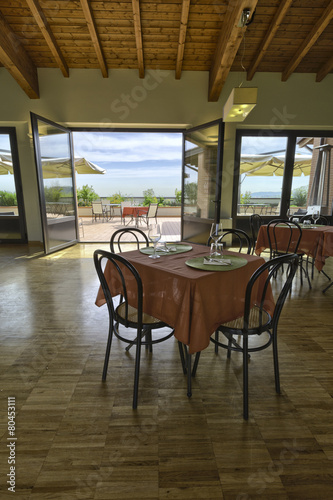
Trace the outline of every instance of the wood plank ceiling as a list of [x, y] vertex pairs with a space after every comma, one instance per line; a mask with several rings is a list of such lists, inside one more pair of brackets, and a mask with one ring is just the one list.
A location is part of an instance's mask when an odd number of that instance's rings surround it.
[[[70, 77], [70, 68], [99, 68], [103, 76], [112, 78], [113, 70], [121, 68], [137, 69], [140, 78], [144, 78], [146, 69], [174, 70], [176, 79], [180, 79], [183, 71], [209, 71], [208, 101], [217, 101], [230, 71], [247, 71], [247, 79], [251, 80], [256, 72], [280, 72], [282, 81], [286, 81], [292, 73], [314, 73], [317, 83], [333, 70], [333, 0], [211, 0], [120, 0], [0, 0], [0, 63], [8, 70], [30, 98], [39, 98], [37, 68], [60, 68], [64, 77]], [[250, 9], [249, 24], [243, 27], [238, 26], [243, 9]]]

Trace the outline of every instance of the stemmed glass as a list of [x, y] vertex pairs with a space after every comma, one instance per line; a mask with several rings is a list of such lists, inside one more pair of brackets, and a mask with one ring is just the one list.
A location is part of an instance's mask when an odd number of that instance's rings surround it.
[[[215, 244], [215, 248], [217, 248], [217, 242], [219, 238], [223, 235], [223, 230], [222, 223], [220, 222], [218, 223], [213, 223], [211, 227], [210, 234], [211, 239], [213, 240]], [[211, 256], [216, 256], [220, 254], [216, 251], [212, 253], [211, 252]]]
[[320, 216], [319, 210], [317, 209], [313, 211], [312, 217], [314, 224], [315, 226]]
[[157, 255], [156, 250], [156, 246], [158, 242], [161, 238], [161, 232], [160, 225], [155, 223], [149, 225], [148, 233], [148, 237], [149, 239], [153, 244], [154, 245], [154, 249], [153, 254], [148, 257], [155, 259], [160, 257], [160, 255]]

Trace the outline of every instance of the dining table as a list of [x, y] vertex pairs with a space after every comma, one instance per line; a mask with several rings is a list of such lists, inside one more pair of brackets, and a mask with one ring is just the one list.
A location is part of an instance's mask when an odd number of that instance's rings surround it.
[[126, 217], [131, 217], [130, 221], [126, 224], [128, 225], [133, 221], [135, 221], [135, 226], [138, 227], [139, 223], [139, 217], [148, 213], [148, 207], [146, 206], [129, 206], [127, 207], [123, 207], [122, 212], [122, 220], [125, 224], [125, 221]]
[[[321, 225], [310, 225], [302, 224], [300, 226], [302, 230], [301, 239], [299, 245], [298, 250], [302, 252], [313, 259], [314, 259], [314, 264], [318, 271], [322, 271], [326, 258], [333, 255], [333, 248], [332, 241], [333, 229], [331, 226]], [[256, 243], [255, 252], [259, 256], [264, 250], [269, 249], [269, 243], [267, 231], [267, 225], [262, 225], [259, 229]], [[290, 236], [290, 232], [284, 227], [280, 227], [276, 226], [276, 237], [278, 247], [284, 249]]]
[[[224, 251], [222, 256], [227, 265], [204, 264], [204, 260], [209, 256], [209, 250], [207, 246], [185, 242], [170, 243], [168, 252], [157, 250], [161, 258], [151, 259], [152, 247], [145, 247], [138, 250], [121, 253], [135, 267], [140, 275], [143, 285], [143, 311], [163, 321], [174, 329], [175, 338], [188, 346], [190, 354], [201, 351], [209, 345], [211, 336], [220, 324], [236, 319], [243, 315], [245, 291], [248, 281], [257, 268], [264, 264], [265, 260], [261, 257], [236, 252]], [[275, 304], [272, 291], [269, 289], [265, 306], [269, 313], [273, 313]], [[96, 306], [102, 306], [105, 302], [105, 297], [100, 286], [96, 300]], [[107, 282], [112, 280], [111, 266], [107, 263], [104, 272]], [[259, 295], [263, 284], [259, 282], [255, 294]], [[253, 300], [258, 299], [254, 295]]]

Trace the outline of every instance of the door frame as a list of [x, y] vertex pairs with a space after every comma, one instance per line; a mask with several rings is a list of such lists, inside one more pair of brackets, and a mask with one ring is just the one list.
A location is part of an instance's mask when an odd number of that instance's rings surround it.
[[[78, 233], [79, 235], [76, 189], [76, 183], [74, 165], [73, 142], [71, 129], [65, 127], [49, 119], [36, 114], [30, 111], [34, 150], [35, 160], [38, 188], [39, 202], [43, 237], [44, 253], [48, 254], [78, 243]], [[48, 229], [48, 224], [46, 212], [46, 203], [43, 182], [43, 175], [41, 161], [41, 153], [38, 129], [38, 121], [41, 121], [46, 124], [59, 129], [64, 132], [69, 134], [69, 150], [71, 166], [73, 189], [74, 213], [75, 238], [64, 243], [51, 248], [49, 245], [47, 227]], [[69, 217], [66, 221], [70, 221]]]
[[221, 217], [221, 206], [222, 184], [223, 162], [223, 152], [224, 130], [224, 123], [222, 118], [221, 118], [183, 130], [183, 140], [182, 163], [182, 185], [181, 222], [181, 238], [185, 240], [184, 233], [184, 228], [187, 221], [184, 215], [185, 178], [185, 138], [186, 134], [194, 132], [198, 130], [211, 127], [218, 124], [218, 138], [217, 151], [216, 174], [215, 200], [212, 201], [215, 203], [214, 214], [214, 219], [204, 219], [200, 217], [194, 217], [192, 222], [198, 222], [200, 221], [208, 223], [219, 222]]

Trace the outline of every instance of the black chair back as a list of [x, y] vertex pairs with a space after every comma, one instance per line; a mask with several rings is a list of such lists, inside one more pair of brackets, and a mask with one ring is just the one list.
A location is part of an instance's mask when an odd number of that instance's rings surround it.
[[116, 253], [116, 248], [121, 254], [122, 249], [122, 245], [130, 243], [136, 243], [136, 248], [138, 249], [142, 246], [149, 246], [149, 242], [148, 237], [141, 229], [137, 228], [123, 228], [116, 231], [111, 235], [110, 244], [110, 249], [112, 253]]
[[[320, 215], [319, 219], [316, 221], [316, 225], [329, 225], [329, 223], [328, 219], [324, 216]], [[300, 218], [300, 223], [302, 223], [306, 220], [312, 220], [312, 215], [310, 214], [308, 215], [306, 215]]]
[[261, 216], [260, 215], [255, 213], [255, 214], [250, 215], [249, 221], [252, 238], [252, 255], [254, 252], [255, 248], [259, 230], [262, 224], [263, 224], [263, 220]]
[[[142, 327], [142, 310], [143, 292], [141, 279], [135, 267], [127, 260], [120, 255], [97, 249], [94, 253], [94, 263], [101, 285], [109, 312], [111, 323], [121, 321], [125, 327], [133, 326], [133, 322], [129, 317], [129, 311], [133, 306], [137, 311], [137, 318], [134, 327], [140, 330]], [[121, 302], [125, 304], [122, 310], [123, 315], [120, 319], [117, 314], [117, 309], [112, 298], [119, 295], [122, 297]], [[128, 304], [128, 294], [126, 282], [131, 280], [131, 287], [132, 307], [130, 308]], [[104, 272], [105, 266], [107, 262], [109, 267], [108, 274], [112, 279], [107, 281]], [[128, 339], [122, 338], [126, 343]]]
[[[262, 292], [259, 300], [257, 300], [257, 306], [259, 309], [259, 318], [263, 317], [263, 311], [265, 310], [266, 294], [271, 281], [283, 267], [286, 263], [288, 267], [283, 281], [280, 289], [275, 299], [275, 307], [269, 324], [264, 326], [264, 330], [268, 328], [272, 329], [276, 329], [278, 324], [279, 318], [288, 293], [291, 288], [293, 279], [297, 270], [299, 262], [299, 258], [296, 253], [292, 254], [289, 253], [275, 258], [268, 261], [262, 265], [254, 272], [249, 281], [246, 289], [244, 311], [244, 322], [243, 329], [249, 331], [250, 329], [249, 324], [250, 312], [253, 305], [253, 297], [252, 297], [255, 286], [259, 279], [267, 272], [264, 285], [261, 283]], [[258, 335], [263, 325], [258, 324], [254, 332]], [[276, 282], [272, 286], [272, 290], [277, 288]]]
[[[246, 253], [249, 254], [251, 253], [251, 241], [249, 237], [245, 231], [238, 229], [225, 229], [227, 230], [223, 231], [223, 235], [218, 239], [218, 243], [223, 243], [223, 241], [228, 235], [232, 235], [232, 245], [238, 247], [238, 252], [241, 252], [243, 248], [246, 250]], [[213, 241], [213, 240], [210, 235], [208, 239], [207, 245], [210, 246], [210, 245]], [[234, 240], [236, 240], [236, 245], [234, 244]]]
[[[302, 235], [302, 230], [298, 223], [287, 220], [274, 219], [267, 224], [267, 233], [270, 251], [270, 259], [280, 255], [291, 253], [297, 253], [299, 245]], [[286, 232], [283, 238], [283, 246], [281, 243], [281, 238], [278, 237], [278, 234], [281, 229]]]

